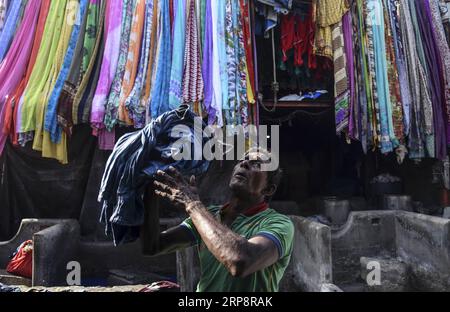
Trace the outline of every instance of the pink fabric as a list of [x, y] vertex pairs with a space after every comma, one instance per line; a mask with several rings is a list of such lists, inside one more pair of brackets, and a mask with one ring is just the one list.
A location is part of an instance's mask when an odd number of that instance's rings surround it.
[[[8, 97], [17, 87], [26, 72], [28, 63], [31, 53], [38, 18], [41, 4], [41, 0], [36, 0], [32, 1], [29, 1], [25, 10], [23, 19], [9, 50], [6, 56], [0, 65], [0, 128], [3, 129], [3, 125], [5, 116], [5, 104]], [[0, 131], [0, 155], [3, 150], [6, 141], [7, 135], [1, 130]]]
[[106, 32], [106, 40], [100, 75], [96, 91], [93, 99], [91, 115], [90, 117], [91, 125], [94, 129], [93, 134], [97, 135], [98, 131], [95, 130], [104, 128], [105, 105], [117, 67], [120, 47], [121, 31], [123, 2], [120, 0], [109, 0], [107, 5]]

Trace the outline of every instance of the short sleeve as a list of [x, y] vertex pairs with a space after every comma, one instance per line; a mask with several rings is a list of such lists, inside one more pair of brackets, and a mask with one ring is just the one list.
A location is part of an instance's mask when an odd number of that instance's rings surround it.
[[[195, 242], [195, 245], [199, 245], [201, 242], [201, 237], [191, 219], [192, 218], [188, 218], [182, 222], [181, 225], [182, 226], [186, 228], [191, 234], [192, 235]], [[208, 211], [213, 214], [215, 214], [220, 210], [221, 206], [210, 206], [209, 208], [208, 206]]]
[[293, 246], [294, 230], [294, 226], [291, 220], [286, 216], [280, 214], [269, 217], [265, 220], [261, 226], [258, 232], [255, 236], [262, 236], [267, 238], [273, 241], [277, 247], [279, 254], [280, 259], [290, 255], [292, 251]]

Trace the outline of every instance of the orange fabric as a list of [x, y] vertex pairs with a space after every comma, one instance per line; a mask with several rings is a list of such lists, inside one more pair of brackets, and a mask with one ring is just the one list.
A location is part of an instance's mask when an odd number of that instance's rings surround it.
[[144, 28], [145, 14], [145, 7], [146, 5], [144, 0], [138, 0], [136, 6], [132, 24], [128, 55], [123, 81], [118, 113], [120, 121], [124, 122], [128, 125], [133, 125], [133, 122], [130, 118], [125, 106], [125, 102], [133, 88], [138, 69], [142, 38]]
[[34, 66], [40, 46], [48, 13], [49, 11], [51, 0], [43, 0], [41, 5], [32, 51], [27, 69], [26, 74], [15, 91], [6, 103], [5, 120], [3, 131], [5, 134], [9, 134], [12, 142], [14, 145], [18, 145], [18, 133], [15, 131], [17, 114], [20, 99], [26, 87]]
[[154, 57], [155, 59], [154, 53], [156, 46], [156, 39], [158, 16], [158, 6], [154, 5], [153, 13], [152, 30], [151, 37], [150, 54], [148, 66], [147, 70], [147, 74], [145, 84], [145, 90], [144, 95], [142, 99], [146, 104], [148, 100], [149, 99], [151, 90], [152, 82], [153, 67], [154, 63]]

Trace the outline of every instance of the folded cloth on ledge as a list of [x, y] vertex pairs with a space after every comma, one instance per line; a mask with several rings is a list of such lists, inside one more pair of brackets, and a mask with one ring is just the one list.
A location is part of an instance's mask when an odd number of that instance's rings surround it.
[[[194, 158], [195, 149], [194, 144], [198, 147], [197, 152], [202, 151], [207, 139], [202, 135], [194, 136], [194, 119], [196, 115], [186, 106], [182, 106], [180, 109], [168, 112], [155, 119], [142, 130], [125, 135], [118, 141], [107, 163], [101, 184], [98, 201], [103, 203], [100, 221], [106, 225], [106, 234], [113, 236], [114, 245], [117, 245], [134, 241], [139, 237], [140, 227], [144, 222], [144, 206], [143, 195], [147, 186], [153, 181], [154, 174], [159, 170], [165, 170], [172, 165], [184, 175], [198, 175], [208, 170], [209, 162], [199, 157]], [[177, 161], [173, 158], [183, 152], [180, 140], [187, 140], [190, 150], [191, 160], [181, 160]]]

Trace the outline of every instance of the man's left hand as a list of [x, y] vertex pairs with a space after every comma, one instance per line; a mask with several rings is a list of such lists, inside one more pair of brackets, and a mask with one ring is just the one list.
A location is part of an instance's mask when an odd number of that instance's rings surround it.
[[174, 167], [170, 167], [166, 172], [159, 170], [156, 175], [156, 179], [154, 182], [155, 190], [155, 194], [170, 201], [173, 205], [181, 209], [186, 210], [189, 205], [200, 201], [196, 184], [195, 177], [193, 176], [191, 177], [189, 183]]

